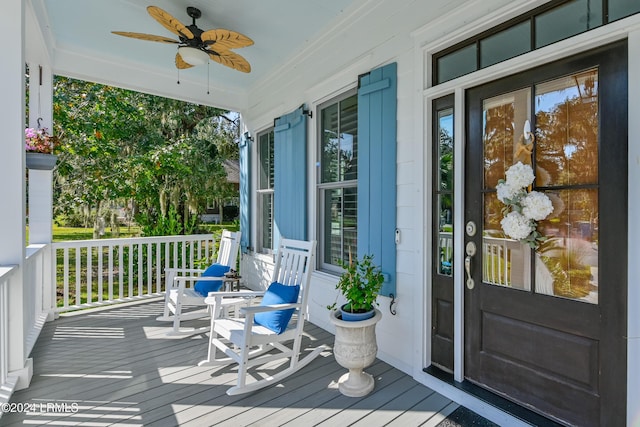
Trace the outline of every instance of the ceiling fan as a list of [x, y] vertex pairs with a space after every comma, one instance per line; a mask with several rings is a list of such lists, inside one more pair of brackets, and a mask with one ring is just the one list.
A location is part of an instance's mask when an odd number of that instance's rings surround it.
[[168, 30], [177, 35], [179, 40], [166, 37], [142, 33], [115, 31], [111, 31], [114, 34], [138, 39], [178, 45], [178, 51], [175, 58], [175, 64], [178, 69], [184, 69], [203, 64], [210, 59], [221, 64], [246, 73], [251, 72], [251, 66], [245, 58], [229, 49], [239, 48], [253, 45], [253, 40], [240, 33], [224, 29], [213, 29], [204, 31], [196, 26], [196, 19], [201, 18], [201, 11], [194, 7], [187, 7], [187, 13], [192, 19], [192, 24], [187, 26], [162, 9], [156, 6], [150, 6], [146, 9], [152, 17]]

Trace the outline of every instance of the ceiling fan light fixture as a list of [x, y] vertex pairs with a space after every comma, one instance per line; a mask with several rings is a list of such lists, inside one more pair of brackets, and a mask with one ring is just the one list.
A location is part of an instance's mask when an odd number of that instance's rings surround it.
[[196, 20], [202, 16], [200, 10], [194, 7], [187, 7], [187, 13], [193, 20], [192, 25], [186, 26], [167, 12], [156, 6], [151, 5], [147, 7], [148, 14], [167, 30], [176, 35], [178, 39], [150, 34], [124, 31], [111, 31], [115, 35], [143, 40], [177, 45], [178, 49], [174, 62], [178, 70], [190, 68], [194, 66], [208, 64], [211, 59], [220, 64], [248, 74], [252, 70], [249, 62], [242, 56], [232, 51], [232, 49], [241, 48], [253, 45], [253, 40], [243, 34], [220, 28], [204, 31], [197, 27]]
[[199, 49], [192, 47], [186, 46], [178, 47], [178, 51], [183, 60], [187, 63], [191, 65], [202, 65], [207, 63], [209, 59], [209, 55], [205, 52]]

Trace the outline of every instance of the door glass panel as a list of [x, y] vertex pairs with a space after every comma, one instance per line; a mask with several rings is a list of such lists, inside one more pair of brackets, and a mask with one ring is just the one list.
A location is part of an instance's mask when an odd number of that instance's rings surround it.
[[453, 256], [453, 235], [452, 212], [452, 202], [450, 194], [441, 194], [438, 201], [440, 215], [439, 222], [438, 251], [440, 255], [440, 260], [438, 269], [438, 273], [444, 275], [452, 276]]
[[559, 297], [575, 299], [598, 304], [598, 231], [599, 227], [598, 196], [598, 137], [599, 133], [598, 112], [598, 69], [594, 69], [541, 84], [536, 86], [536, 185], [543, 188], [553, 204], [554, 210], [550, 216], [538, 224], [539, 231], [548, 238], [540, 247], [536, 256], [535, 286], [536, 292]]
[[483, 238], [483, 282], [490, 284], [524, 290], [531, 290], [531, 273], [530, 250], [528, 246], [518, 241], [506, 237], [500, 225], [503, 215], [502, 210], [504, 206], [497, 198], [495, 189], [500, 179], [504, 179], [506, 171], [513, 164], [519, 162], [531, 164], [531, 148], [528, 142], [524, 140], [523, 134], [525, 123], [531, 118], [531, 88], [526, 88], [484, 100], [483, 107], [484, 193]]
[[540, 293], [579, 300], [592, 303], [598, 303], [598, 191], [594, 189], [578, 189], [546, 192], [559, 207], [557, 215], [552, 218], [539, 222], [539, 228], [548, 239], [540, 248], [536, 261], [536, 291]]
[[484, 223], [483, 246], [483, 281], [489, 284], [508, 287], [523, 290], [531, 290], [530, 250], [527, 245], [515, 240], [506, 237], [501, 228], [500, 222], [503, 218], [502, 209], [504, 205], [498, 200], [495, 192], [487, 192], [484, 196]]
[[437, 155], [438, 161], [437, 166], [438, 172], [436, 175], [437, 179], [438, 209], [438, 245], [437, 249], [439, 256], [439, 262], [437, 268], [438, 274], [452, 276], [453, 252], [453, 140], [453, 108], [448, 108], [437, 112], [437, 133], [438, 137], [437, 146]]
[[507, 169], [519, 160], [531, 164], [531, 158], [528, 151], [521, 150], [517, 144], [522, 134], [525, 121], [531, 118], [531, 89], [528, 88], [484, 100], [483, 107], [484, 180], [484, 190], [494, 189], [500, 179], [504, 178]]
[[537, 186], [562, 185], [596, 184], [598, 179], [598, 74], [596, 69], [537, 85], [535, 101], [536, 109], [536, 144]]
[[438, 177], [439, 182], [438, 186], [441, 191], [453, 191], [453, 109], [449, 108], [438, 112], [438, 144], [439, 172]]

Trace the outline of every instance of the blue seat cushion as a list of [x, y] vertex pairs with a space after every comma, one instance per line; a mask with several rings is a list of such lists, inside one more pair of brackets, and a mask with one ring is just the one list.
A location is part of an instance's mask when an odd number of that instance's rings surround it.
[[[297, 302], [300, 289], [300, 285], [295, 285], [289, 286], [281, 284], [277, 282], [273, 282], [266, 291], [260, 305], [265, 306], [277, 304], [293, 303]], [[278, 334], [284, 333], [295, 309], [286, 309], [268, 312], [255, 313], [254, 322], [267, 328]]]
[[[222, 285], [222, 280], [217, 280], [215, 281], [197, 281], [194, 286], [194, 290], [199, 294], [206, 297], [209, 292], [218, 292]], [[201, 277], [221, 277], [231, 269], [227, 266], [215, 263], [208, 267], [201, 275]]]

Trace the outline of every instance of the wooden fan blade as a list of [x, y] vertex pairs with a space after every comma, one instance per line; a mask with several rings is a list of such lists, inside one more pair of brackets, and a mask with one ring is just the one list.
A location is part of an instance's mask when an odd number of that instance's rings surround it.
[[148, 6], [147, 9], [148, 13], [157, 21], [167, 29], [173, 33], [179, 36], [183, 37], [187, 39], [193, 39], [194, 37], [193, 33], [183, 24], [177, 19], [162, 9], [156, 6]]
[[179, 52], [177, 54], [176, 52], [175, 63], [177, 68], [180, 69], [185, 69], [193, 67], [194, 66], [184, 61], [182, 57]]
[[112, 31], [112, 33], [118, 35], [133, 38], [150, 41], [160, 42], [165, 43], [177, 44], [180, 43], [176, 40], [161, 36], [154, 35], [142, 33], [128, 32], [116, 31]]
[[228, 67], [247, 73], [251, 72], [251, 67], [247, 60], [242, 56], [230, 51], [224, 50], [218, 51], [208, 50], [207, 52], [212, 60]]
[[237, 32], [224, 29], [214, 29], [203, 32], [200, 36], [205, 45], [213, 47], [216, 51], [227, 50], [234, 48], [239, 48], [249, 46], [254, 44], [253, 40], [242, 34]]

